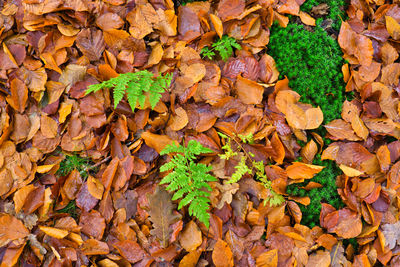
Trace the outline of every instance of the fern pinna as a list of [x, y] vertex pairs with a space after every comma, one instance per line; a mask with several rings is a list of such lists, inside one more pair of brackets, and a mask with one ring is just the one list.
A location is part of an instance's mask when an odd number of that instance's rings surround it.
[[194, 216], [208, 228], [209, 224], [210, 215], [208, 212], [210, 205], [209, 195], [212, 190], [208, 182], [217, 181], [217, 179], [208, 173], [213, 168], [207, 166], [204, 164], [195, 162], [198, 155], [205, 153], [212, 153], [213, 151], [203, 146], [197, 140], [190, 140], [186, 147], [181, 145], [177, 146], [176, 144], [169, 145], [159, 154], [164, 155], [174, 153], [174, 154], [170, 161], [160, 167], [160, 171], [163, 172], [173, 170], [161, 180], [160, 184], [168, 184], [167, 189], [168, 190], [174, 193], [172, 200], [176, 200], [182, 198], [179, 203], [178, 210], [187, 205], [189, 205], [189, 215]]
[[90, 85], [85, 93], [86, 95], [92, 92], [95, 92], [105, 88], [113, 88], [114, 108], [116, 108], [119, 103], [123, 98], [126, 93], [127, 95], [127, 99], [133, 112], [135, 110], [137, 103], [143, 108], [145, 104], [147, 93], [151, 107], [154, 108], [161, 98], [161, 94], [168, 88], [171, 82], [172, 77], [171, 73], [164, 76], [160, 75], [156, 77], [150, 72], [146, 70], [142, 70], [134, 73], [128, 73], [120, 74], [116, 77], [98, 84]]

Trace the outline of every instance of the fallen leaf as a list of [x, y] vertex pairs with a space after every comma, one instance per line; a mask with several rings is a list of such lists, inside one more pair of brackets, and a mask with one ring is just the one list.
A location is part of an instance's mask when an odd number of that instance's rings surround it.
[[157, 186], [154, 194], [147, 196], [149, 203], [149, 218], [153, 225], [153, 229], [149, 232], [154, 236], [158, 238], [163, 248], [169, 247], [168, 246], [172, 229], [170, 229], [170, 225], [174, 224], [176, 222], [180, 219], [179, 215], [173, 213], [174, 208], [175, 210], [175, 205], [173, 205], [171, 200], [171, 196], [165, 189], [160, 186]]
[[123, 241], [119, 241], [114, 244], [114, 246], [118, 251], [122, 257], [123, 257], [132, 264], [137, 262], [143, 259], [144, 255], [144, 252], [138, 243], [135, 242], [130, 240], [125, 240]]
[[329, 252], [327, 251], [318, 251], [314, 253], [313, 253], [309, 256], [308, 263], [307, 261], [306, 267], [316, 267], [314, 266], [323, 267], [329, 267], [331, 263], [331, 257]]
[[46, 234], [50, 236], [58, 239], [62, 239], [67, 236], [69, 232], [66, 230], [56, 228], [52, 227], [43, 226], [39, 226], [39, 229]]
[[179, 241], [181, 245], [186, 251], [190, 252], [196, 250], [202, 243], [202, 234], [199, 228], [194, 221], [190, 221], [185, 227], [181, 234], [179, 238]]
[[339, 165], [339, 166], [341, 170], [342, 170], [344, 174], [350, 177], [353, 177], [362, 175], [365, 173], [358, 171], [358, 170], [347, 166], [342, 164]]
[[315, 21], [315, 19], [308, 14], [302, 11], [300, 11], [299, 16], [302, 22], [307, 25], [312, 26], [316, 26]]
[[19, 220], [13, 216], [6, 214], [1, 214], [0, 217], [0, 247], [4, 247], [5, 246], [10, 242], [15, 240], [24, 238], [28, 236], [30, 232], [29, 231], [20, 220]]
[[292, 165], [288, 166], [286, 169], [287, 174], [289, 178], [294, 179], [309, 179], [313, 178], [314, 175], [318, 173], [323, 169], [325, 168], [324, 166], [320, 166], [308, 164], [297, 162], [293, 162]]
[[151, 147], [159, 153], [168, 145], [170, 145], [175, 142], [176, 144], [177, 142], [173, 140], [166, 135], [162, 135], [154, 134], [150, 132], [143, 132], [141, 136], [144, 140], [147, 146]]
[[221, 239], [218, 239], [214, 247], [214, 249], [212, 253], [212, 260], [216, 267], [227, 267], [234, 266], [233, 255], [227, 243]]
[[394, 18], [389, 16], [385, 16], [386, 24], [386, 26], [387, 30], [394, 40], [399, 40], [400, 38], [400, 25]]
[[277, 267], [278, 265], [278, 251], [277, 249], [273, 249], [259, 255], [256, 259], [256, 266], [259, 267]]
[[223, 26], [221, 21], [218, 16], [214, 15], [215, 14], [210, 14], [210, 18], [213, 25], [220, 39], [221, 37], [222, 39], [223, 31]]
[[240, 74], [237, 78], [236, 82], [236, 86], [238, 97], [244, 104], [259, 104], [261, 103], [264, 91], [264, 88], [256, 82], [253, 81], [242, 77]]

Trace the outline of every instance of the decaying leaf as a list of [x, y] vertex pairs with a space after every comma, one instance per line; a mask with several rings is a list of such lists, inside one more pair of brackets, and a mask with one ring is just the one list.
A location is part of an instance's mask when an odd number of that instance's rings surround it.
[[174, 223], [180, 219], [180, 216], [172, 213], [175, 208], [175, 205], [173, 205], [171, 200], [171, 196], [165, 189], [158, 185], [153, 195], [148, 195], [150, 220], [151, 220], [153, 224], [153, 228], [150, 232], [154, 235], [159, 239], [162, 246], [167, 247], [169, 242], [170, 236], [172, 232], [172, 229], [170, 229], [170, 225]]

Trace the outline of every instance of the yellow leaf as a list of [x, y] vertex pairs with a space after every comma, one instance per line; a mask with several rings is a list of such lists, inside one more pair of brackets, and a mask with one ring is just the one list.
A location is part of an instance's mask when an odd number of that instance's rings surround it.
[[347, 166], [342, 164], [339, 165], [341, 166], [339, 166], [341, 170], [342, 170], [344, 174], [350, 177], [352, 177], [359, 176], [363, 174], [363, 172], [358, 171], [358, 170]]
[[312, 26], [316, 26], [315, 21], [315, 19], [308, 14], [302, 11], [300, 11], [299, 16], [302, 22], [307, 25]]
[[386, 27], [388, 32], [392, 37], [393, 39], [398, 40], [400, 39], [400, 24], [393, 18], [389, 16], [385, 16], [386, 20]]
[[52, 164], [48, 165], [42, 165], [37, 167], [37, 173], [41, 173], [42, 174], [47, 172], [51, 170], [55, 165], [56, 164]]
[[46, 234], [50, 236], [58, 239], [62, 239], [68, 235], [68, 231], [66, 230], [56, 228], [52, 227], [43, 226], [39, 226], [39, 229], [45, 233]]
[[65, 122], [66, 118], [71, 112], [72, 108], [72, 104], [66, 104], [64, 101], [63, 104], [62, 102], [58, 111], [59, 115], [59, 122], [60, 124]]
[[32, 184], [20, 188], [17, 192], [14, 193], [13, 199], [15, 207], [15, 212], [18, 213], [21, 209], [25, 203], [26, 199], [30, 192], [33, 192], [31, 191], [35, 190], [35, 186]]

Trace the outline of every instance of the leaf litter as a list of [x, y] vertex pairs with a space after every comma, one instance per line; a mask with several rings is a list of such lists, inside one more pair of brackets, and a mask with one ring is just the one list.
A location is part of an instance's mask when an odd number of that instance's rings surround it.
[[[351, 1], [337, 39], [348, 63], [342, 68], [347, 90], [356, 96], [343, 104], [342, 118], [323, 125], [330, 141], [327, 147], [315, 130], [322, 125], [324, 116], [319, 107], [299, 102], [300, 96], [289, 88], [287, 79], [278, 80], [279, 74], [274, 59], [265, 52], [273, 21], [284, 27], [289, 23], [288, 15], [297, 16], [306, 25], [315, 26], [314, 16], [299, 10], [304, 1], [248, 1], [228, 0], [189, 3], [180, 6], [172, 0], [110, 1], [99, 2], [79, 1], [23, 1], [4, 1], [0, 15], [0, 85], [1, 89], [0, 142], [0, 178], [1, 182], [0, 247], [2, 265], [66, 266], [95, 264], [101, 266], [154, 266], [164, 264], [184, 266], [208, 265], [223, 266], [372, 266], [378, 264], [397, 267], [400, 262], [398, 224], [400, 169], [399, 161], [400, 82], [399, 44], [400, 34], [400, 9], [398, 1]], [[211, 183], [209, 227], [189, 215], [187, 209], [176, 210], [177, 203], [159, 182], [165, 175], [158, 168], [172, 157], [159, 155], [167, 145], [195, 140], [212, 151], [196, 159], [212, 167], [217, 180]], [[299, 205], [310, 203], [308, 196], [296, 197], [286, 194], [286, 185], [306, 181], [325, 168], [311, 163], [322, 150], [321, 160], [333, 160], [344, 172], [336, 178], [337, 190], [345, 206], [339, 209], [323, 202], [318, 226], [310, 228], [301, 224], [302, 214]], [[114, 106], [110, 87], [85, 96], [87, 88], [121, 74], [143, 70], [172, 75], [172, 85], [160, 97], [160, 102], [142, 102], [133, 113], [128, 99], [123, 98]], [[249, 172], [237, 183], [227, 183], [240, 159], [241, 153], [226, 162], [219, 158], [225, 144], [218, 132], [231, 137], [252, 135], [255, 143], [243, 144], [243, 149], [257, 162], [263, 162], [270, 186], [266, 187]], [[202, 57], [201, 50], [214, 47], [217, 36], [222, 40], [230, 38], [229, 52]], [[284, 203], [271, 207], [263, 201], [271, 196], [272, 191], [285, 197]], [[65, 159], [76, 157], [74, 163], [88, 166], [69, 166], [65, 172]], [[318, 183], [310, 182], [306, 188], [311, 191], [321, 187]], [[308, 144], [302, 148], [299, 141]]]

